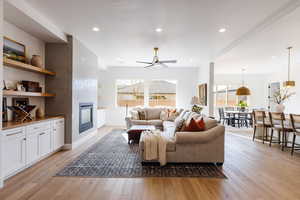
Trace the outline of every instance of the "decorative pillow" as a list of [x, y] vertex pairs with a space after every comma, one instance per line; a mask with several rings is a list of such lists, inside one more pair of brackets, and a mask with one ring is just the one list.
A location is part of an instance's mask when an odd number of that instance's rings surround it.
[[180, 113], [177, 112], [176, 109], [174, 110], [169, 110], [168, 115], [167, 121], [173, 121], [178, 117]]
[[179, 116], [174, 120], [175, 128], [175, 132], [177, 132], [181, 130], [184, 124], [185, 120], [181, 118]]
[[130, 113], [133, 120], [139, 120], [139, 114], [137, 110], [131, 110]]
[[166, 121], [168, 118], [168, 110], [166, 109], [167, 110], [162, 110], [160, 114], [160, 119]]
[[138, 110], [139, 120], [146, 120], [146, 111], [144, 110]]
[[202, 131], [206, 130], [206, 125], [204, 120], [203, 117], [199, 120], [196, 120], [196, 121], [198, 125]]
[[184, 116], [187, 111], [188, 113], [188, 110], [183, 110], [180, 114], [181, 115], [179, 115], [182, 119], [183, 117]]
[[203, 119], [202, 119], [198, 121], [196, 121], [193, 117], [188, 124], [185, 124], [181, 131], [186, 132], [193, 132], [204, 131], [205, 129], [205, 124]]
[[182, 117], [184, 120], [187, 120], [190, 115], [192, 112], [191, 111], [187, 111], [187, 113], [186, 111]]

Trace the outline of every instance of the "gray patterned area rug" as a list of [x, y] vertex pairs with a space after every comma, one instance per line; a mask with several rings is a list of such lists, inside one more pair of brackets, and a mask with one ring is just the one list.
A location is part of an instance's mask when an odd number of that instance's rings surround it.
[[146, 177], [200, 177], [223, 178], [227, 178], [216, 165], [212, 164], [174, 164], [170, 163], [162, 167], [155, 164], [151, 165], [147, 164], [146, 166], [141, 164], [141, 160], [139, 156], [138, 144], [128, 144], [126, 140], [121, 134], [125, 132], [121, 130], [115, 130], [105, 136], [98, 142], [92, 146], [64, 168], [56, 174], [56, 176], [89, 177], [115, 178]]

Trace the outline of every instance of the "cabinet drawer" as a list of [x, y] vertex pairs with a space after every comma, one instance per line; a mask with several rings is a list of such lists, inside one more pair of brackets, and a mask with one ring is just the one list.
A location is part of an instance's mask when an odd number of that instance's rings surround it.
[[64, 124], [64, 119], [59, 119], [54, 121], [54, 126], [63, 126]]
[[23, 128], [16, 128], [8, 130], [6, 130], [2, 132], [3, 136], [8, 137], [21, 137], [25, 135], [25, 128], [21, 127]]
[[39, 123], [31, 125], [27, 127], [26, 128], [26, 132], [30, 134], [30, 133], [35, 132], [39, 132], [41, 131], [50, 129], [51, 125], [50, 124], [52, 123], [48, 122], [42, 122], [44, 123]]

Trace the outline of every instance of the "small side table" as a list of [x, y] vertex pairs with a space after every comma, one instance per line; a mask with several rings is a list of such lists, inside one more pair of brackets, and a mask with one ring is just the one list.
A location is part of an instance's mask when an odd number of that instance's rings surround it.
[[134, 142], [132, 143], [136, 143], [138, 144], [140, 140], [141, 133], [144, 131], [151, 131], [155, 130], [155, 126], [151, 125], [135, 125], [131, 127], [127, 130], [128, 138], [128, 144], [130, 144], [132, 140]]

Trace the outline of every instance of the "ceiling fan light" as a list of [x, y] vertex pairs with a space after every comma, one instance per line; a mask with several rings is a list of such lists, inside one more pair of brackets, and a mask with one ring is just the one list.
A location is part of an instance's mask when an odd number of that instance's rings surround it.
[[249, 89], [246, 87], [243, 86], [239, 88], [236, 90], [236, 95], [239, 96], [249, 96], [251, 94]]
[[295, 81], [285, 81], [283, 84], [283, 86], [288, 88], [291, 87], [295, 87]]

